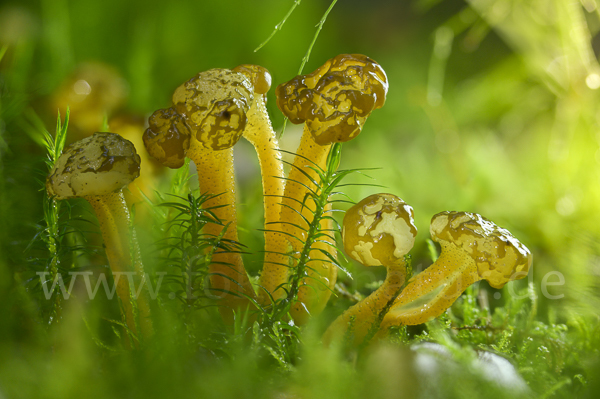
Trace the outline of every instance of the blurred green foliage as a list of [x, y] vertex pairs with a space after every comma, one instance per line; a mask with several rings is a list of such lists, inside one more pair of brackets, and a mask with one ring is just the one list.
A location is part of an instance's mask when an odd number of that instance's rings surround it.
[[[51, 97], [81, 63], [95, 61], [112, 66], [126, 81], [126, 100], [116, 112], [146, 117], [157, 108], [168, 106], [173, 89], [197, 72], [216, 67], [231, 68], [242, 63], [256, 63], [270, 70], [275, 85], [295, 76], [329, 0], [302, 0], [278, 33], [261, 50], [254, 52], [294, 3], [290, 0], [155, 1], [19, 0], [0, 4], [0, 397], [251, 397], [295, 398], [410, 397], [424, 396], [423, 378], [414, 378], [416, 354], [405, 345], [425, 340], [445, 344], [463, 370], [454, 374], [439, 374], [438, 397], [474, 397], [486, 390], [493, 397], [516, 397], [514, 392], [499, 388], [470, 367], [478, 349], [489, 350], [510, 358], [532, 391], [521, 396], [595, 398], [600, 391], [599, 332], [600, 284], [600, 70], [596, 53], [600, 48], [600, 6], [596, 0], [379, 0], [375, 1], [339, 0], [324, 25], [304, 71], [311, 71], [339, 53], [364, 53], [383, 65], [391, 85], [385, 107], [373, 113], [359, 138], [344, 145], [341, 169], [380, 167], [367, 173], [414, 208], [419, 233], [413, 254], [413, 268], [418, 271], [431, 263], [427, 241], [430, 216], [445, 209], [479, 212], [514, 233], [535, 255], [529, 281], [518, 281], [498, 292], [483, 283], [468, 291], [446, 316], [421, 327], [399, 330], [394, 343], [351, 358], [320, 346], [318, 338], [326, 324], [360, 296], [367, 294], [385, 274], [349, 264], [355, 280], [340, 275], [339, 292], [323, 316], [301, 332], [302, 345], [292, 361], [276, 359], [271, 346], [249, 345], [243, 334], [230, 334], [223, 325], [216, 331], [202, 331], [216, 345], [190, 348], [167, 313], [161, 315], [156, 343], [149, 353], [123, 353], [113, 348], [115, 340], [107, 321], [115, 317], [106, 301], [70, 301], [59, 323], [48, 328], [40, 321], [37, 298], [30, 285], [32, 253], [25, 250], [42, 226], [46, 150], [32, 139], [31, 130], [54, 127], [57, 112]], [[254, 253], [245, 256], [249, 271], [256, 276], [260, 268], [262, 203], [258, 167], [250, 147], [242, 144], [237, 151], [241, 240]], [[294, 152], [300, 130], [288, 123], [282, 142], [283, 148]], [[271, 89], [267, 105], [277, 130], [284, 124]], [[368, 186], [348, 187], [346, 193], [356, 201], [379, 190]], [[277, 325], [268, 330], [252, 330], [255, 344], [270, 334], [271, 342], [279, 342]], [[156, 262], [149, 247], [144, 253], [151, 268]], [[149, 231], [140, 241], [151, 243], [156, 232]], [[71, 122], [82, 117], [73, 109]], [[87, 245], [98, 245], [92, 234]], [[211, 314], [196, 323], [209, 323]], [[99, 255], [87, 254], [92, 264]]]

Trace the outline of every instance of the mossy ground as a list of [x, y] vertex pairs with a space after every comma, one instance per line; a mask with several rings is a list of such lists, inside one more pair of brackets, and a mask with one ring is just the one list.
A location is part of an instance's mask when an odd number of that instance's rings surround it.
[[[598, 318], [600, 275], [600, 144], [598, 106], [600, 71], [596, 56], [600, 19], [597, 3], [591, 0], [481, 1], [442, 0], [353, 2], [339, 0], [325, 23], [304, 71], [311, 71], [338, 53], [363, 53], [378, 61], [386, 71], [391, 85], [385, 107], [372, 114], [359, 138], [343, 146], [340, 169], [380, 167], [367, 173], [376, 180], [352, 176], [351, 182], [384, 184], [385, 190], [367, 186], [344, 186], [344, 192], [356, 201], [379, 190], [395, 193], [414, 208], [419, 235], [411, 257], [416, 272], [432, 263], [427, 229], [432, 215], [444, 210], [477, 211], [513, 233], [534, 253], [534, 264], [529, 277], [496, 291], [484, 283], [470, 289], [444, 316], [425, 325], [398, 329], [386, 345], [352, 353], [324, 349], [318, 339], [329, 322], [361, 296], [370, 293], [384, 277], [383, 272], [348, 264], [353, 279], [340, 272], [339, 289], [321, 317], [299, 331], [275, 320], [256, 326], [238, 323], [234, 329], [224, 326], [214, 308], [187, 310], [172, 292], [177, 281], [165, 285], [155, 307], [156, 338], [142, 351], [126, 351], [120, 343], [119, 309], [101, 293], [87, 301], [83, 286], [76, 285], [72, 299], [60, 301], [61, 311], [48, 326], [55, 305], [45, 300], [35, 272], [45, 270], [56, 256], [63, 272], [107, 270], [91, 209], [82, 201], [61, 202], [58, 223], [43, 190], [47, 153], [38, 140], [45, 129], [54, 134], [57, 113], [50, 100], [63, 80], [81, 63], [95, 60], [113, 66], [126, 82], [127, 98], [118, 112], [142, 117], [169, 104], [171, 90], [201, 70], [251, 62], [269, 68], [275, 85], [295, 76], [329, 2], [304, 0], [268, 44], [253, 53], [294, 2], [264, 1], [181, 2], [28, 0], [0, 5], [0, 374], [0, 397], [236, 397], [375, 398], [440, 396], [445, 397], [596, 397], [600, 389], [600, 323]], [[252, 148], [242, 142], [237, 149], [240, 232], [248, 271], [256, 276], [261, 268], [262, 208], [259, 172]], [[491, 351], [509, 359], [531, 390], [517, 392], [494, 383], [501, 377], [487, 378], [475, 361], [478, 351]], [[435, 342], [447, 347], [455, 367], [426, 378], [419, 373], [413, 348], [419, 342]], [[161, 239], [183, 236], [163, 226], [141, 230], [142, 255], [150, 272], [176, 270], [156, 252]], [[185, 205], [189, 188], [183, 173], [169, 175], [160, 187], [167, 202], [169, 192], [182, 196]], [[170, 208], [150, 207], [142, 202], [135, 210], [140, 224], [144, 213], [164, 219]], [[282, 141], [284, 149], [294, 151], [300, 130], [288, 123]], [[270, 90], [267, 105], [276, 130], [284, 123]], [[60, 237], [61, 247], [53, 250], [45, 237]], [[72, 111], [70, 127], [83, 116]]]

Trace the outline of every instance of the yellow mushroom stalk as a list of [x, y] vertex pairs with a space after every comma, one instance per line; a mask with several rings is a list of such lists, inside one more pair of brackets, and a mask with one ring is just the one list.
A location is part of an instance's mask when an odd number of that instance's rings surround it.
[[[380, 65], [364, 55], [352, 54], [342, 54], [331, 59], [311, 74], [298, 76], [286, 83], [279, 85], [276, 91], [278, 107], [291, 122], [296, 124], [305, 123], [300, 145], [287, 179], [281, 213], [282, 229], [288, 236], [296, 237], [300, 240], [288, 239], [288, 246], [296, 256], [301, 251], [302, 243], [306, 241], [307, 224], [312, 222], [314, 205], [310, 200], [305, 201], [306, 193], [317, 188], [313, 181], [319, 182], [318, 175], [311, 168], [317, 167], [325, 171], [327, 157], [333, 143], [348, 141], [356, 137], [361, 131], [367, 118], [373, 110], [383, 106], [388, 87], [386, 75]], [[308, 270], [308, 275], [303, 281], [299, 295], [299, 302], [291, 309], [294, 320], [300, 324], [306, 322], [310, 312], [314, 315], [322, 311], [329, 298], [337, 277], [337, 270], [320, 250], [325, 251], [335, 257], [335, 252], [332, 248], [333, 240], [329, 239], [316, 244], [310, 255], [311, 261]], [[333, 231], [332, 221], [325, 219], [320, 231]], [[280, 274], [277, 286], [287, 283], [288, 275]], [[280, 248], [284, 253], [289, 248]]]
[[269, 118], [265, 103], [266, 95], [271, 85], [271, 77], [267, 69], [257, 65], [243, 64], [232, 70], [244, 74], [250, 81], [254, 89], [254, 97], [247, 115], [247, 123], [242, 135], [253, 145], [257, 153], [261, 170], [264, 202], [265, 242], [265, 248], [264, 265], [270, 265], [263, 268], [259, 283], [262, 288], [259, 292], [259, 300], [263, 305], [268, 305], [270, 300], [268, 293], [273, 295], [276, 300], [284, 294], [284, 290], [277, 290], [277, 285], [281, 283], [278, 276], [287, 275], [288, 271], [288, 257], [278, 251], [287, 246], [284, 236], [276, 231], [280, 216], [281, 208], [281, 199], [284, 193], [285, 184], [282, 157], [277, 138]]
[[397, 196], [390, 194], [374, 194], [364, 199], [349, 209], [345, 214], [342, 233], [344, 249], [348, 256], [367, 267], [382, 266], [387, 267], [387, 275], [383, 284], [369, 296], [347, 310], [330, 325], [323, 337], [323, 342], [328, 346], [333, 340], [348, 339], [349, 346], [357, 346], [364, 342], [370, 331], [376, 332], [377, 325], [381, 322], [384, 311], [399, 293], [403, 286], [406, 278], [406, 269], [405, 256], [413, 247], [417, 231], [414, 221], [413, 209]]
[[423, 323], [442, 314], [464, 291], [468, 286], [483, 279], [487, 280], [493, 288], [502, 288], [507, 282], [525, 277], [532, 263], [532, 256], [529, 250], [507, 230], [500, 227], [480, 215], [466, 212], [442, 212], [432, 218], [430, 230], [432, 239], [440, 244], [442, 251], [435, 263], [411, 279], [406, 287], [397, 298], [382, 322], [379, 336], [385, 335], [390, 326], [413, 325]]
[[[204, 232], [217, 237], [227, 228], [223, 235], [224, 240], [238, 241], [234, 174], [233, 167], [233, 147], [241, 137], [247, 123], [247, 115], [253, 96], [253, 89], [247, 78], [242, 74], [226, 69], [213, 69], [200, 73], [177, 88], [173, 95], [173, 107], [156, 111], [149, 119], [149, 127], [144, 134], [144, 143], [150, 154], [167, 167], [177, 168], [183, 165], [185, 157], [190, 158], [197, 166], [200, 192], [216, 196], [203, 203], [205, 207], [210, 209], [223, 225], [209, 223], [204, 228]], [[220, 297], [224, 306], [234, 309], [245, 309], [248, 304], [248, 297], [254, 298], [255, 294], [243, 265], [241, 254], [234, 251], [217, 251], [213, 256], [209, 269], [211, 285], [214, 294]], [[231, 310], [221, 309], [221, 313], [227, 320], [231, 320]]]
[[[96, 133], [91, 136], [81, 140], [67, 147], [57, 161], [46, 182], [46, 188], [49, 194], [59, 199], [82, 197], [91, 204], [98, 218], [109, 264], [115, 277], [116, 291], [121, 302], [127, 327], [134, 334], [138, 334], [136, 319], [131, 299], [134, 287], [130, 287], [128, 278], [121, 273], [135, 273], [138, 284], [144, 284], [145, 276], [135, 233], [129, 234], [130, 215], [121, 189], [140, 175], [140, 159], [132, 143], [113, 133]], [[139, 325], [142, 338], [149, 338], [153, 333], [148, 294], [146, 290], [142, 290], [140, 296], [136, 298], [139, 315]]]

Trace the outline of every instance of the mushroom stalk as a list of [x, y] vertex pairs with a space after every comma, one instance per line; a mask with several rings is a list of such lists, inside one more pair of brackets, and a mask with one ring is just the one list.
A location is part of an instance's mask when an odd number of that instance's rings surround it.
[[363, 343], [368, 334], [373, 328], [377, 328], [376, 324], [381, 322], [380, 318], [380, 314], [393, 299], [398, 295], [404, 284], [406, 276], [406, 263], [403, 259], [387, 268], [387, 275], [383, 284], [366, 298], [348, 309], [331, 324], [326, 331], [323, 337], [323, 343], [328, 346], [335, 337], [341, 337], [351, 326], [350, 340], [349, 344], [354, 347]]
[[349, 257], [368, 267], [383, 266], [387, 268], [387, 275], [385, 281], [378, 289], [365, 299], [347, 310], [330, 325], [323, 337], [324, 344], [329, 345], [332, 340], [339, 339], [345, 335], [349, 340], [348, 344], [353, 347], [363, 344], [369, 335], [377, 331], [385, 313], [404, 285], [406, 274], [405, 256], [413, 246], [417, 231], [414, 221], [413, 209], [401, 199], [391, 194], [374, 194], [362, 200], [347, 211], [344, 218], [342, 234], [345, 251]]
[[[284, 191], [276, 199], [283, 205], [277, 205], [281, 213], [273, 220], [267, 221], [267, 213], [265, 219], [269, 230], [281, 229], [284, 234], [273, 232], [265, 235], [267, 252], [260, 281], [262, 286], [269, 291], [275, 300], [283, 298], [286, 294], [285, 288], [290, 276], [290, 269], [293, 265], [292, 257], [299, 255], [307, 238], [308, 228], [314, 217], [314, 204], [309, 198], [302, 204], [309, 189], [314, 191], [318, 188], [312, 181], [320, 181], [317, 173], [310, 168], [316, 166], [325, 171], [327, 157], [332, 144], [320, 145], [315, 142], [305, 125], [304, 132], [292, 167], [285, 182], [278, 190]], [[325, 306], [332, 292], [337, 276], [337, 269], [320, 250], [324, 250], [336, 256], [334, 248], [322, 242], [316, 242], [310, 253], [310, 264], [306, 271], [307, 276], [303, 280], [298, 292], [298, 302], [290, 310], [297, 324], [305, 324], [309, 316], [306, 309], [315, 314], [320, 313]], [[334, 230], [332, 221], [325, 219], [321, 224], [321, 231]], [[265, 196], [265, 208], [269, 197]], [[290, 237], [298, 237], [298, 241]], [[277, 180], [284, 181], [278, 177]]]
[[[309, 190], [316, 190], [317, 188], [313, 181], [319, 182], [319, 178], [316, 172], [312, 168], [318, 167], [322, 170], [326, 170], [326, 165], [327, 157], [331, 148], [332, 144], [321, 145], [317, 144], [311, 134], [307, 125], [305, 125], [301, 140], [294, 159], [293, 164], [289, 172], [285, 187], [285, 192], [282, 203], [285, 204], [282, 208], [281, 220], [285, 221], [289, 221], [296, 225], [306, 227], [304, 222], [298, 212], [302, 210], [302, 215], [311, 219], [314, 206], [310, 199], [305, 201], [303, 210], [301, 204]], [[291, 225], [286, 223], [282, 228], [305, 242], [306, 236], [306, 232]]]
[[[319, 183], [319, 176], [312, 168], [317, 167], [322, 170], [326, 169], [327, 157], [331, 148], [332, 144], [322, 145], [317, 144], [305, 125], [304, 131], [293, 165], [290, 170], [285, 185], [285, 192], [283, 196], [280, 221], [285, 222], [281, 224], [281, 228], [288, 237], [296, 237], [301, 240], [287, 239], [288, 243], [286, 247], [294, 254], [299, 254], [307, 238], [308, 224], [312, 222], [314, 215], [315, 205], [311, 199], [306, 197], [309, 191], [315, 191], [319, 188], [313, 182]], [[337, 270], [320, 250], [324, 250], [331, 253], [335, 257], [335, 249], [323, 242], [316, 242], [310, 253], [311, 264], [307, 271], [307, 276], [301, 285], [298, 298], [300, 302], [306, 305], [308, 309], [318, 313], [324, 308], [330, 296], [337, 277]], [[301, 305], [297, 304], [292, 310], [297, 321], [301, 324], [306, 321], [307, 314]], [[321, 230], [325, 232], [333, 230], [333, 224], [331, 220], [326, 219], [321, 222]], [[286, 283], [289, 273], [286, 269], [286, 273], [278, 276], [278, 282], [275, 287]], [[325, 284], [314, 283], [316, 278]], [[319, 308], [314, 309], [313, 303]], [[281, 290], [279, 295], [285, 291]]]
[[[222, 234], [224, 239], [238, 242], [236, 205], [235, 196], [235, 185], [233, 167], [233, 147], [217, 151], [205, 149], [198, 141], [192, 140], [187, 155], [197, 167], [200, 192], [217, 196], [209, 199], [202, 205], [211, 211], [223, 224], [209, 223], [204, 226], [203, 230], [207, 235], [219, 236], [224, 228], [228, 229]], [[227, 305], [235, 309], [245, 307], [248, 302], [245, 294], [253, 298], [254, 292], [243, 264], [240, 252], [217, 252], [213, 255], [210, 267], [210, 279], [212, 288], [216, 291], [213, 295], [221, 297], [227, 297]], [[212, 173], [212, 171], [219, 171], [219, 173]], [[228, 310], [223, 314], [229, 314]]]
[[415, 325], [423, 323], [440, 315], [454, 303], [467, 287], [481, 279], [478, 274], [475, 262], [466, 255], [455, 255], [449, 256], [447, 251], [441, 255], [432, 266], [410, 279], [406, 287], [396, 299], [392, 307], [382, 322], [381, 331], [385, 331], [392, 325]]
[[[304, 200], [309, 190], [318, 190], [313, 181], [320, 183], [318, 174], [311, 168], [316, 167], [324, 172], [327, 168], [327, 160], [332, 144], [318, 145], [306, 125], [294, 161], [294, 165], [290, 170], [283, 200], [288, 206], [283, 207], [281, 221], [290, 221], [295, 225], [306, 227], [306, 220], [311, 224], [314, 216], [315, 205], [310, 199]], [[327, 234], [314, 244], [309, 254], [310, 261], [307, 265], [306, 276], [303, 280], [298, 293], [298, 302], [292, 307], [291, 312], [297, 324], [305, 324], [312, 313], [314, 315], [321, 313], [328, 301], [334, 288], [337, 278], [337, 268], [323, 252], [329, 253], [333, 258], [337, 258], [337, 253], [333, 236], [334, 224], [331, 219], [323, 219], [320, 223], [320, 231]], [[289, 233], [306, 241], [306, 231], [289, 224], [283, 224], [284, 229]], [[291, 240], [295, 254], [302, 250], [302, 244], [296, 240]], [[330, 213], [332, 207], [330, 203], [325, 206], [325, 213]], [[305, 204], [290, 200], [294, 197]], [[314, 163], [308, 162], [307, 158]]]
[[264, 264], [259, 283], [261, 287], [258, 294], [260, 304], [269, 305], [270, 299], [268, 293], [278, 300], [283, 296], [284, 290], [277, 290], [279, 285], [286, 282], [289, 268], [289, 257], [285, 255], [287, 242], [282, 234], [277, 231], [280, 218], [282, 196], [284, 195], [285, 177], [283, 168], [281, 151], [266, 108], [266, 95], [271, 85], [271, 77], [267, 69], [257, 65], [243, 64], [232, 70], [246, 76], [253, 85], [254, 95], [247, 113], [247, 123], [242, 136], [252, 144], [257, 154], [261, 171], [264, 203], [265, 247]]
[[276, 136], [269, 119], [264, 101], [262, 95], [255, 95], [254, 99], [248, 113], [248, 122], [243, 135], [254, 147], [257, 153], [261, 170], [264, 199], [264, 212], [265, 224], [268, 225], [279, 221], [281, 206], [280, 201], [284, 191], [284, 174], [281, 154]]
[[277, 232], [277, 224], [280, 220], [281, 204], [285, 184], [281, 153], [279, 149], [279, 144], [270, 122], [262, 95], [256, 95], [248, 113], [248, 123], [243, 135], [254, 147], [257, 153], [261, 170], [264, 202], [265, 246], [264, 264], [259, 283], [263, 289], [259, 290], [259, 298], [261, 303], [265, 304], [269, 302], [265, 290], [272, 294], [275, 299], [279, 299], [284, 295], [284, 290], [277, 290], [278, 286], [287, 282], [287, 276], [289, 272], [289, 258], [285, 255], [287, 243], [283, 234]]
[[[115, 277], [116, 291], [122, 304], [127, 326], [135, 335], [137, 331], [135, 313], [131, 302], [132, 290], [128, 277], [121, 274], [135, 272], [137, 276], [137, 286], [141, 288], [146, 282], [140, 255], [140, 252], [134, 230], [131, 235], [129, 231], [130, 215], [122, 191], [115, 192], [104, 195], [83, 197], [92, 205], [98, 219], [108, 261], [112, 272]], [[153, 328], [150, 313], [149, 299], [146, 290], [140, 289], [132, 292], [140, 292], [140, 297], [133, 297], [137, 304], [139, 315], [139, 324], [141, 333], [144, 338], [149, 338], [153, 333]]]
[[[241, 74], [227, 69], [213, 69], [200, 73], [177, 88], [172, 97], [173, 107], [156, 111], [149, 119], [149, 127], [144, 134], [144, 142], [149, 153], [164, 165], [173, 168], [180, 168], [183, 164], [186, 156], [196, 164], [201, 192], [219, 196], [205, 203], [205, 208], [213, 207], [212, 211], [227, 228], [223, 238], [237, 241], [237, 222], [235, 200], [235, 185], [233, 171], [233, 147], [241, 137], [247, 122], [246, 114], [253, 98], [252, 87], [247, 78]], [[212, 288], [220, 293], [221, 304], [226, 306], [220, 308], [221, 315], [229, 322], [233, 320], [233, 311], [240, 310], [244, 311], [248, 304], [248, 297], [254, 299], [255, 294], [245, 270], [240, 253], [220, 251], [214, 254], [209, 269]], [[220, 225], [208, 224], [204, 227], [204, 232], [217, 236], [222, 232], [224, 227]]]
[[[314, 207], [310, 200], [306, 201], [306, 195], [319, 184], [318, 175], [311, 168], [318, 167], [325, 171], [327, 157], [332, 143], [349, 141], [359, 134], [366, 120], [372, 111], [384, 105], [387, 88], [387, 79], [384, 71], [375, 61], [363, 55], [353, 54], [343, 54], [329, 60], [322, 66], [310, 74], [297, 76], [288, 82], [277, 86], [277, 106], [291, 122], [296, 124], [306, 123], [299, 148], [287, 181], [281, 216], [282, 228], [286, 235], [297, 238], [288, 238], [292, 250], [292, 254], [296, 256], [307, 238], [305, 228], [312, 222]], [[310, 313], [315, 314], [321, 311], [329, 298], [338, 272], [323, 251], [335, 257], [335, 249], [327, 243], [317, 243], [310, 256], [313, 263], [303, 280], [298, 303], [292, 308], [291, 313], [295, 321], [300, 324], [306, 321]], [[330, 230], [333, 226], [326, 220], [320, 231]]]

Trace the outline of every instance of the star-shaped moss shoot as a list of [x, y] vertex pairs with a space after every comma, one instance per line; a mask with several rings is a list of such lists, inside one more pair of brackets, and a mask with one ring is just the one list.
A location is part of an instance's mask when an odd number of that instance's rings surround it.
[[[223, 237], [225, 240], [238, 241], [233, 158], [233, 147], [240, 139], [247, 123], [247, 116], [253, 97], [253, 87], [245, 75], [226, 69], [213, 69], [200, 73], [177, 88], [173, 95], [173, 107], [158, 110], [149, 118], [149, 127], [144, 134], [144, 143], [149, 153], [166, 166], [176, 168], [182, 166], [186, 157], [190, 158], [197, 167], [200, 191], [215, 196], [204, 203], [205, 208], [210, 208], [223, 225], [209, 223], [204, 228], [204, 233], [218, 237], [226, 227]], [[247, 297], [254, 298], [255, 294], [243, 265], [240, 253], [233, 251], [218, 251], [213, 256], [212, 262], [209, 268], [211, 285], [214, 294], [222, 297], [221, 304], [228, 308], [243, 309], [248, 305]], [[222, 308], [221, 311], [226, 319], [231, 320], [231, 310]]]

